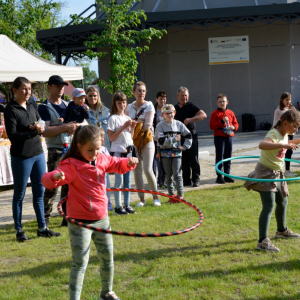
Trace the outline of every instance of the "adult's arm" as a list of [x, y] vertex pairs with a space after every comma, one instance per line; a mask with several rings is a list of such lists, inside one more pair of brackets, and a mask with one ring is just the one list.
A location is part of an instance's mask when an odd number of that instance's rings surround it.
[[28, 131], [24, 132], [18, 132], [17, 129], [17, 119], [15, 114], [14, 111], [9, 108], [6, 108], [4, 114], [6, 131], [9, 139], [12, 143], [19, 142], [20, 140], [24, 141], [28, 139], [32, 138], [39, 134], [37, 130], [31, 130], [28, 126]]
[[188, 124], [192, 122], [196, 122], [204, 120], [204, 119], [208, 117], [207, 116], [205, 112], [203, 110], [199, 110], [194, 117], [190, 118], [186, 118], [184, 121], [184, 123], [187, 127]]
[[149, 129], [150, 129], [150, 128], [153, 124], [154, 115], [154, 111], [149, 111], [145, 113], [145, 120], [143, 126], [143, 131], [145, 131]]
[[50, 121], [46, 121], [45, 123], [47, 127], [47, 131], [42, 135], [45, 137], [52, 137], [64, 132], [68, 132], [69, 134], [73, 134], [79, 124], [75, 123], [77, 122], [72, 122], [55, 126], [50, 126]]

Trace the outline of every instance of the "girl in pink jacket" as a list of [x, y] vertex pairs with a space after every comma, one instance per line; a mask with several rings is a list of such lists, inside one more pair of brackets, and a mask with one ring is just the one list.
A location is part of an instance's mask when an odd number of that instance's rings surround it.
[[[118, 173], [123, 174], [134, 169], [138, 161], [136, 158], [118, 158], [109, 156], [101, 153], [101, 131], [97, 126], [91, 125], [79, 126], [76, 130], [71, 145], [69, 149], [62, 159], [57, 169], [51, 172], [46, 173], [42, 178], [42, 183], [46, 188], [51, 189], [67, 184], [69, 185], [69, 190], [67, 202], [67, 206], [68, 216], [78, 221], [105, 229], [111, 229], [108, 217], [108, 200], [106, 195], [105, 180], [105, 173]], [[80, 296], [85, 272], [88, 263], [91, 238], [93, 240], [97, 250], [100, 261], [100, 272], [102, 288], [100, 296], [100, 300], [119, 299], [112, 290], [114, 268], [113, 255], [113, 244], [112, 235], [89, 230], [70, 223], [68, 223], [68, 227], [72, 254], [72, 262], [69, 280], [69, 292], [71, 300], [79, 300]]]

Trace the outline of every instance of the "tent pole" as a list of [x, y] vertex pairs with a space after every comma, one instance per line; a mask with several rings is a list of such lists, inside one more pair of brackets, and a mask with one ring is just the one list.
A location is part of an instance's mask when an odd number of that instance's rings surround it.
[[44, 101], [45, 87], [45, 82], [43, 82], [43, 92], [42, 101]]
[[81, 80], [82, 84], [82, 88], [85, 89], [84, 84], [84, 80], [83, 79]]

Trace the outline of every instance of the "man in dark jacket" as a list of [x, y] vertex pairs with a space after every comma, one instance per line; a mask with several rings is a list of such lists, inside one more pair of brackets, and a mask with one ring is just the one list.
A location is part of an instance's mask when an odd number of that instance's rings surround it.
[[[177, 98], [179, 101], [179, 103], [175, 105], [176, 112], [175, 119], [180, 121], [185, 124], [192, 134], [192, 140], [193, 140], [191, 148], [183, 152], [182, 157], [182, 164], [183, 186], [190, 186], [193, 182], [193, 187], [197, 187], [200, 186], [200, 166], [198, 156], [198, 140], [196, 128], [196, 122], [201, 121], [207, 117], [204, 111], [197, 107], [196, 105], [189, 101], [189, 90], [185, 87], [180, 87], [177, 92]], [[191, 169], [192, 171], [192, 177], [191, 174]]]

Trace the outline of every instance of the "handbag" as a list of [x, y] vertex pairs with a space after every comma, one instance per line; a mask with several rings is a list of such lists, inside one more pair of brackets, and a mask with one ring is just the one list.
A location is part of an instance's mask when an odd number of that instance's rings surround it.
[[260, 123], [260, 130], [270, 130], [272, 126], [273, 125], [265, 120], [264, 121]]

